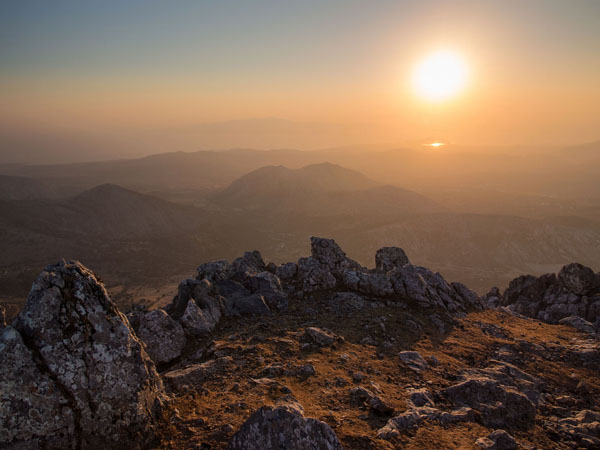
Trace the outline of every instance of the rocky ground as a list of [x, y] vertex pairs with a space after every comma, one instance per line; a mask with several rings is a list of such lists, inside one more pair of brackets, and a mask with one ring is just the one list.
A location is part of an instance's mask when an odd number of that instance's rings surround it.
[[367, 269], [350, 260], [332, 240], [312, 238], [312, 256], [279, 266], [265, 264], [258, 252], [250, 252], [230, 263], [221, 261], [200, 265], [197, 278], [183, 281], [172, 303], [163, 309], [147, 310], [141, 306], [123, 317], [93, 274], [78, 264], [64, 263], [46, 268], [37, 281], [25, 307], [14, 322], [0, 330], [0, 401], [0, 446], [4, 448], [113, 448], [232, 449], [537, 449], [600, 448], [600, 344], [596, 326], [600, 276], [580, 265], [568, 265], [556, 276], [516, 279], [503, 295], [497, 289], [481, 298], [460, 283], [448, 283], [439, 275], [411, 264], [401, 248], [384, 248], [377, 252], [375, 269]]

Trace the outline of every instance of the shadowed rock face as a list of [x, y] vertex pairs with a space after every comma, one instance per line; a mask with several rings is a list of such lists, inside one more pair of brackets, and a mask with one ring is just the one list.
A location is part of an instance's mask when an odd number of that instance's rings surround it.
[[277, 450], [281, 449], [294, 450], [307, 450], [311, 449], [330, 450], [342, 450], [341, 444], [329, 425], [316, 419], [304, 417], [302, 408], [297, 402], [290, 402], [274, 407], [264, 406], [259, 409], [247, 420], [233, 437], [227, 450]]
[[[9, 435], [1, 435], [0, 442], [4, 448], [21, 448], [24, 442], [37, 442], [43, 448], [138, 448], [146, 446], [153, 437], [152, 429], [161, 411], [163, 387], [152, 360], [147, 355], [124, 315], [119, 312], [94, 274], [79, 263], [63, 261], [55, 265], [46, 267], [33, 285], [24, 309], [14, 321], [14, 327], [5, 328], [0, 346], [3, 352], [13, 352], [0, 369], [0, 382], [12, 398], [24, 400], [4, 402], [0, 414], [1, 429], [11, 429]], [[44, 402], [33, 396], [25, 380], [14, 380], [20, 372], [25, 372], [44, 397]]]
[[526, 275], [513, 279], [501, 298], [501, 304], [520, 314], [550, 323], [558, 323], [561, 319], [573, 316], [578, 316], [594, 324], [597, 329], [600, 325], [600, 274], [595, 274], [592, 269], [577, 263], [573, 263], [563, 267], [558, 275], [548, 274], [537, 277]]

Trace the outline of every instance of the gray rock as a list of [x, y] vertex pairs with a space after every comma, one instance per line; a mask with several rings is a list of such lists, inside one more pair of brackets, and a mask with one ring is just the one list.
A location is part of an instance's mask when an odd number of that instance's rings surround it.
[[481, 448], [487, 450], [518, 450], [518, 445], [515, 439], [508, 433], [504, 430], [496, 430], [486, 437], [481, 438], [477, 439], [476, 444]]
[[421, 407], [425, 406], [430, 407], [436, 406], [430, 393], [425, 389], [417, 389], [409, 391], [409, 401], [413, 406], [417, 407]]
[[194, 336], [198, 336], [208, 333], [213, 330], [221, 318], [223, 306], [221, 297], [213, 296], [215, 289], [214, 285], [206, 279], [200, 280], [196, 280], [188, 279], [181, 282], [178, 288], [178, 294], [170, 305], [164, 309], [173, 317], [180, 322], [186, 332]]
[[301, 283], [302, 291], [307, 293], [319, 290], [324, 290], [333, 289], [336, 285], [336, 279], [331, 272], [328, 266], [311, 257], [306, 258], [300, 258], [298, 262], [298, 278]]
[[558, 274], [558, 279], [566, 289], [568, 291], [578, 295], [587, 295], [597, 290], [600, 286], [598, 286], [598, 279], [593, 270], [578, 263], [570, 263], [572, 264], [565, 265]]
[[587, 333], [595, 333], [596, 329], [593, 324], [580, 317], [576, 316], [571, 316], [558, 320], [560, 324], [568, 325], [573, 327], [580, 331]]
[[318, 347], [329, 347], [333, 345], [337, 342], [342, 342], [343, 338], [335, 334], [330, 330], [323, 328], [311, 327], [307, 327], [304, 332], [300, 339], [301, 342], [305, 342]]
[[490, 291], [481, 298], [483, 304], [485, 308], [493, 309], [494, 308], [498, 308], [502, 303], [502, 295], [497, 287], [492, 287]]
[[537, 277], [527, 275], [513, 279], [503, 295], [502, 304], [509, 307], [515, 313], [550, 323], [558, 323], [561, 319], [572, 316], [578, 316], [594, 324], [600, 316], [600, 278], [591, 269], [576, 263], [572, 263], [563, 267], [557, 276], [553, 274], [548, 274]]
[[419, 372], [428, 368], [429, 364], [425, 361], [419, 353], [415, 351], [404, 351], [397, 354], [400, 359], [407, 367], [416, 372]]
[[52, 449], [73, 448], [79, 439], [75, 417], [76, 411], [71, 402], [71, 395], [47, 373], [43, 372], [36, 362], [33, 352], [25, 345], [19, 332], [10, 326], [0, 330], [0, 402], [0, 447], [6, 449], [48, 448]]
[[[148, 354], [156, 364], [161, 364], [168, 363], [179, 357], [186, 343], [186, 339], [184, 331], [181, 325], [173, 319], [163, 309], [158, 309], [147, 313], [141, 317], [139, 326], [136, 330], [137, 335], [144, 343]], [[187, 316], [184, 314], [183, 321]]]
[[526, 395], [515, 388], [503, 385], [499, 382], [490, 378], [480, 377], [470, 379], [446, 389], [445, 392], [449, 399], [458, 405], [472, 408], [480, 413], [482, 422], [485, 426], [492, 427], [527, 428], [535, 421], [536, 409], [534, 404]]
[[266, 266], [259, 251], [254, 250], [250, 252], [245, 252], [243, 256], [235, 259], [232, 263], [228, 277], [229, 278], [236, 281], [245, 282], [250, 276], [257, 275], [258, 273], [266, 271]]
[[316, 419], [304, 417], [302, 408], [297, 402], [289, 402], [274, 407], [264, 406], [257, 410], [241, 427], [232, 438], [227, 450], [278, 450], [282, 449], [291, 450], [341, 450], [342, 446], [332, 429], [327, 424]]
[[206, 279], [211, 282], [225, 280], [228, 276], [231, 269], [231, 265], [225, 260], [220, 260], [218, 261], [210, 262], [200, 265], [197, 269], [197, 279], [199, 280]]
[[[43, 384], [46, 377], [50, 377], [55, 385], [47, 384], [41, 387], [46, 396], [54, 396], [56, 400], [48, 399], [47, 407], [38, 409], [38, 414], [28, 413], [30, 420], [34, 420], [40, 426], [35, 437], [50, 449], [60, 434], [74, 422], [74, 432], [68, 431], [68, 439], [73, 439], [70, 445], [85, 448], [100, 448], [145, 447], [152, 438], [154, 426], [162, 409], [163, 387], [154, 365], [126, 319], [110, 299], [104, 287], [91, 272], [79, 263], [63, 261], [55, 265], [46, 267], [33, 285], [24, 308], [13, 323], [22, 338], [22, 342], [11, 328], [8, 336], [12, 346], [20, 347], [21, 359], [27, 356], [21, 342], [32, 352], [36, 367], [44, 374], [39, 379]], [[24, 412], [20, 403], [2, 402], [0, 422], [8, 415], [25, 427], [28, 419], [20, 417]], [[32, 395], [26, 385], [14, 383], [10, 394], [27, 398]], [[52, 414], [58, 403], [65, 412], [58, 416]], [[21, 360], [20, 366], [33, 370], [30, 363]], [[57, 432], [50, 435], [45, 433], [53, 428]], [[4, 370], [16, 371], [14, 367]]]
[[312, 364], [306, 364], [298, 368], [297, 372], [299, 376], [303, 378], [307, 378], [316, 374], [316, 370]]
[[419, 306], [425, 308], [437, 308], [442, 309], [453, 315], [461, 315], [471, 310], [482, 310], [482, 304], [475, 293], [459, 283], [450, 284], [438, 273], [434, 273], [428, 269], [408, 264], [388, 272], [396, 295], [415, 303]]
[[384, 274], [380, 273], [369, 273], [361, 270], [349, 269], [343, 269], [341, 272], [342, 281], [344, 286], [348, 288], [362, 293], [380, 297], [387, 297], [394, 296], [395, 292], [390, 278]]
[[583, 410], [572, 416], [559, 420], [559, 430], [562, 435], [577, 440], [585, 448], [600, 448], [600, 412], [588, 410]]
[[222, 357], [199, 364], [195, 364], [184, 368], [167, 372], [162, 375], [164, 382], [172, 389], [176, 391], [182, 391], [186, 387], [200, 386], [205, 381], [218, 375], [223, 375], [233, 364], [233, 359], [228, 356]]
[[258, 294], [253, 294], [245, 297], [235, 297], [225, 298], [223, 302], [225, 316], [256, 315], [270, 315], [272, 313], [263, 296]]
[[311, 254], [313, 259], [326, 266], [334, 276], [338, 276], [343, 269], [361, 269], [361, 265], [347, 257], [345, 253], [333, 239], [326, 239], [313, 236], [311, 238]]
[[263, 293], [267, 292], [272, 293], [282, 293], [282, 288], [280, 280], [277, 276], [267, 271], [264, 271], [249, 277], [249, 285], [251, 292], [258, 292]]
[[364, 404], [368, 404], [375, 396], [371, 391], [363, 387], [357, 387], [349, 390], [350, 400], [354, 403], [360, 405]]
[[298, 273], [298, 264], [294, 262], [289, 262], [279, 266], [276, 270], [276, 274], [280, 279], [285, 280], [290, 280], [296, 277]]
[[376, 259], [376, 270], [385, 273], [398, 267], [402, 267], [406, 264], [411, 264], [403, 249], [396, 247], [383, 247], [376, 252], [375, 261]]
[[369, 405], [371, 410], [375, 414], [381, 416], [388, 416], [392, 415], [394, 411], [394, 407], [389, 403], [382, 399], [377, 395], [370, 400]]
[[377, 435], [379, 438], [389, 440], [399, 436], [400, 433], [412, 428], [420, 426], [425, 420], [438, 422], [444, 426], [456, 423], [473, 421], [475, 417], [474, 411], [472, 409], [465, 407], [448, 412], [442, 411], [438, 409], [429, 407], [421, 407], [419, 408], [412, 408], [388, 420], [385, 426], [378, 430]]

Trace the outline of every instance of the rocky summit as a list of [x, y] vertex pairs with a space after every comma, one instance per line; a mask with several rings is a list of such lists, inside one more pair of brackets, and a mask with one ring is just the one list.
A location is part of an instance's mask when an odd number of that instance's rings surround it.
[[196, 277], [181, 282], [169, 306], [151, 311], [137, 305], [125, 315], [118, 310], [100, 280], [79, 262], [62, 262], [45, 268], [34, 284], [23, 310], [9, 325], [0, 317], [0, 447], [10, 449], [98, 449], [141, 448], [258, 450], [263, 449], [565, 449], [600, 449], [600, 275], [579, 264], [566, 265], [557, 275], [517, 277], [502, 294], [497, 287], [481, 297], [460, 282], [448, 282], [442, 275], [412, 264], [402, 248], [385, 247], [376, 252], [372, 270], [351, 259], [333, 240], [311, 237], [311, 255], [285, 264], [266, 263], [258, 251], [247, 252], [231, 262], [223, 260], [200, 264]]

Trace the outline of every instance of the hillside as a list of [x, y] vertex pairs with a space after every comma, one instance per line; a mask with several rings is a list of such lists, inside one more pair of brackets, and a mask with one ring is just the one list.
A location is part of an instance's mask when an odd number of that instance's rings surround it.
[[301, 220], [311, 217], [351, 216], [360, 218], [413, 215], [442, 211], [444, 208], [424, 196], [398, 187], [381, 185], [359, 172], [329, 163], [323, 163], [306, 166], [298, 169], [291, 169], [281, 166], [269, 166], [258, 169], [243, 176], [211, 198], [213, 204], [238, 210], [259, 212], [268, 216], [280, 214], [304, 216]]
[[259, 252], [250, 251], [230, 262], [223, 260], [200, 264], [195, 278], [182, 280], [170, 304], [154, 310], [135, 306], [124, 318], [94, 273], [79, 263], [62, 261], [44, 269], [31, 289], [25, 309], [9, 326], [0, 321], [0, 395], [6, 408], [0, 409], [0, 445], [11, 450], [29, 446], [52, 449], [76, 446], [92, 449], [143, 448], [256, 450], [268, 448], [358, 450], [385, 449], [541, 449], [556, 450], [600, 448], [600, 342], [600, 275], [577, 263], [563, 267], [558, 274], [516, 278], [504, 293], [496, 292], [480, 297], [461, 283], [451, 283], [429, 269], [413, 265], [402, 249], [388, 246], [375, 252], [375, 268], [364, 267], [349, 258], [333, 240], [311, 237], [311, 255], [286, 264], [266, 264]]

